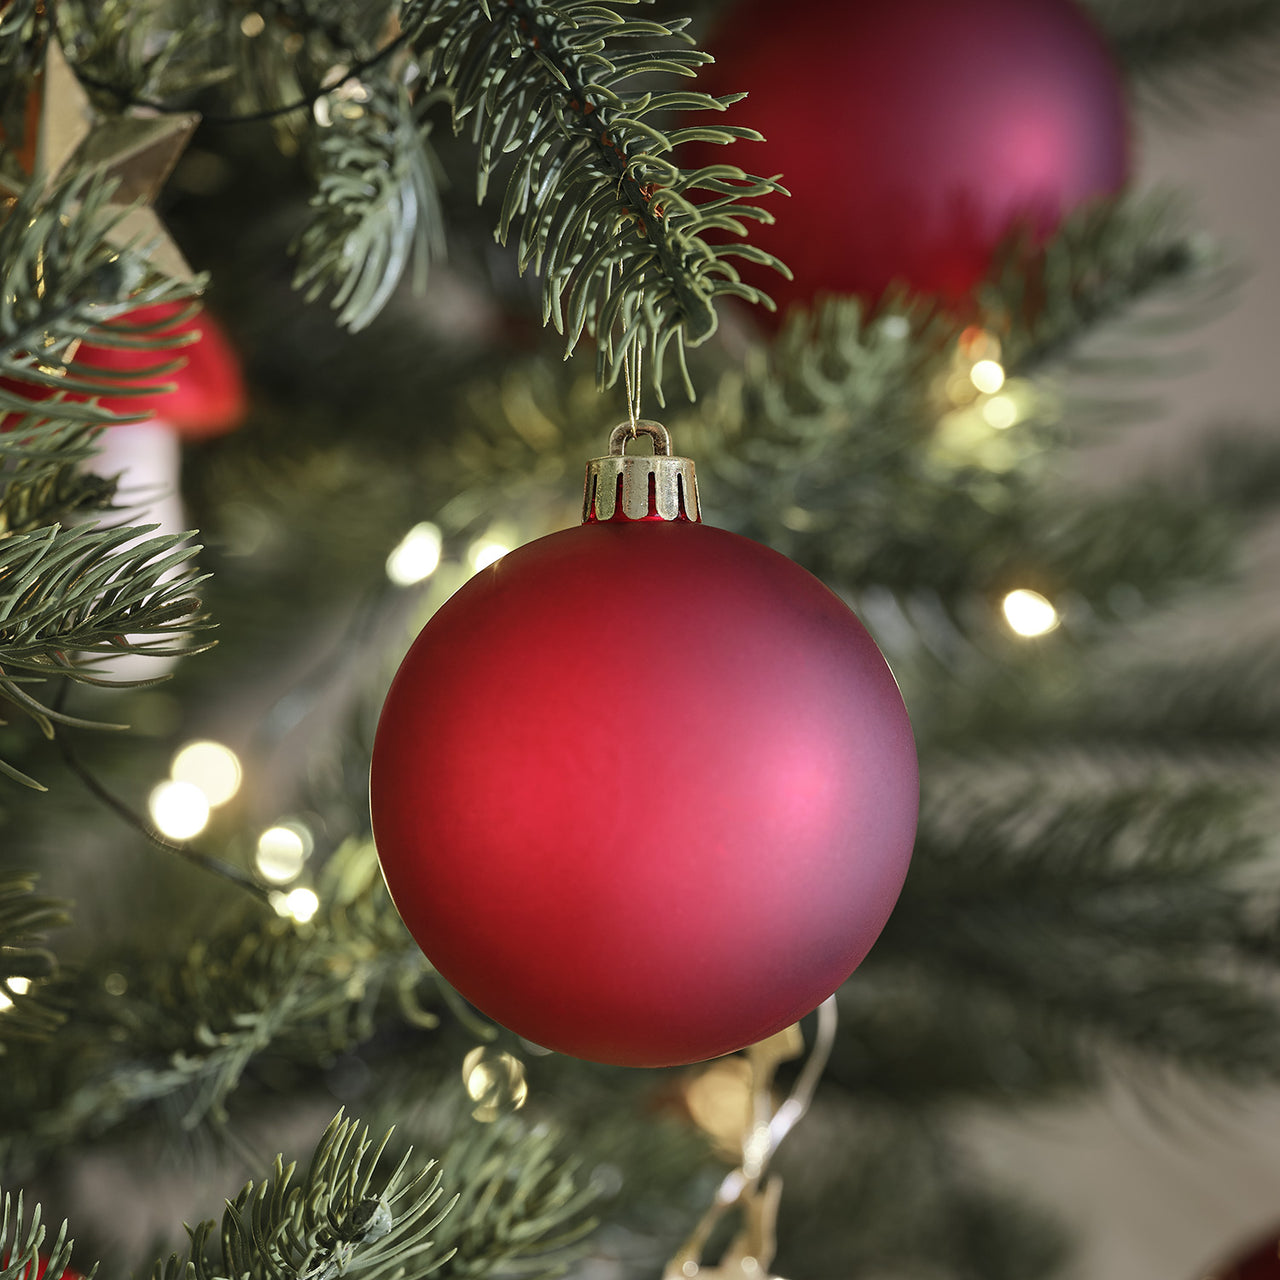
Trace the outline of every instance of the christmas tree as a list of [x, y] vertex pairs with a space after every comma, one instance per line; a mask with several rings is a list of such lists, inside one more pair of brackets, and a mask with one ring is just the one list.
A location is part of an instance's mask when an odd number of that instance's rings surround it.
[[[1280, 1074], [1278, 882], [1270, 862], [1275, 637], [1266, 625], [1214, 625], [1243, 599], [1242, 555], [1277, 506], [1280, 447], [1260, 433], [1214, 432], [1177, 469], [1108, 486], [1080, 481], [1083, 451], [1163, 412], [1151, 376], [1181, 357], [1183, 331], [1230, 295], [1232, 259], [1170, 199], [1129, 176], [1130, 115], [1229, 109], [1273, 75], [1280, 7], [1265, 0], [869, 4], [546, 0], [6, 0], [0, 7], [0, 711], [0, 1270], [300, 1279], [541, 1276], [1021, 1279], [1072, 1275], [1072, 1238], [1046, 1184], [991, 1175], [970, 1139], [972, 1119], [1117, 1091], [1158, 1108], [1187, 1080], [1234, 1099]], [[580, 520], [582, 465], [652, 416], [697, 464], [704, 520], [790, 556], [848, 602], [891, 663], [919, 753], [920, 813], [910, 873], [875, 947], [816, 1013], [736, 1056], [645, 1070], [552, 1053], [437, 973], [384, 887], [369, 811], [369, 758], [391, 677], [421, 626], [515, 549]], [[763, 842], [764, 867], [733, 847], [724, 905], [676, 882], [662, 913], [662, 1021], [689, 1022], [679, 970], [705, 975], [711, 938], [750, 975], [772, 954], [803, 956], [813, 927], [780, 905], [799, 877], [812, 806]], [[531, 833], [510, 817], [509, 724], [494, 720], [435, 752], [492, 787], [494, 837], [519, 856]], [[667, 658], [621, 634], [602, 717], [662, 700]], [[499, 948], [478, 924], [505, 884], [482, 876], [480, 906], [430, 905], [488, 963]], [[567, 945], [550, 925], [502, 963], [551, 1005], [539, 954]], [[625, 1010], [642, 975], [600, 968], [591, 989]], [[457, 795], [425, 773], [405, 801], [434, 813]], [[767, 693], [745, 678], [731, 693], [744, 708]], [[506, 624], [517, 669], [526, 635]]]

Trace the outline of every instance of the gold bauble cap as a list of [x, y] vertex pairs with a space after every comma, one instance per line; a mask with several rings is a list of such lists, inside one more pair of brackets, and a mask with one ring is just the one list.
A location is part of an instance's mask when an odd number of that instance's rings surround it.
[[[588, 460], [584, 488], [583, 519], [585, 523], [610, 521], [615, 519], [701, 522], [694, 462], [690, 459], [672, 455], [669, 433], [662, 424], [649, 420], [621, 423], [611, 433], [609, 455]], [[625, 455], [626, 443], [643, 435], [650, 436], [655, 450], [652, 455]]]

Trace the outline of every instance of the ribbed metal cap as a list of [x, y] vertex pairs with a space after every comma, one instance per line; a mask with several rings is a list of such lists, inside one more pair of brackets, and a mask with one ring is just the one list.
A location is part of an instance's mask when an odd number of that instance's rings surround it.
[[[701, 522], [694, 463], [691, 459], [671, 455], [670, 437], [665, 427], [655, 421], [641, 420], [633, 425], [629, 422], [620, 423], [610, 435], [610, 454], [587, 462], [584, 492], [583, 522], [656, 519], [667, 521], [683, 520]], [[654, 454], [625, 456], [625, 444], [641, 435], [652, 437]]]

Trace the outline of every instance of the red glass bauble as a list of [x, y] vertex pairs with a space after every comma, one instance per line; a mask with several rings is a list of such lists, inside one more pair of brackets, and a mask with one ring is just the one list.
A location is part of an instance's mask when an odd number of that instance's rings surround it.
[[564, 530], [517, 549], [470, 580], [425, 626], [394, 678], [377, 732], [371, 771], [372, 817], [379, 856], [391, 894], [410, 931], [445, 978], [487, 1015], [540, 1045], [595, 1061], [639, 1066], [683, 1064], [734, 1051], [798, 1021], [850, 975], [885, 923], [906, 874], [917, 816], [917, 773], [913, 738], [899, 692], [883, 656], [848, 608], [818, 580], [780, 554], [738, 535], [686, 520], [618, 519]]
[[826, 292], [858, 293], [875, 300], [894, 281], [957, 302], [985, 275], [995, 245], [1017, 224], [1047, 236], [1066, 213], [1092, 198], [1113, 194], [1125, 183], [1129, 166], [1129, 131], [1123, 86], [1116, 65], [1090, 19], [1070, 0], [813, 0], [786, 6], [771, 0], [743, 0], [705, 43], [717, 62], [700, 75], [699, 87], [716, 94], [747, 91], [749, 96], [721, 117], [698, 112], [696, 124], [736, 123], [763, 132], [766, 142], [682, 147], [681, 165], [731, 163], [758, 174], [779, 174], [792, 198], [772, 197], [763, 202], [778, 220], [772, 227], [751, 227], [750, 242], [779, 256], [795, 274], [794, 282], [745, 263], [742, 274], [785, 306]]

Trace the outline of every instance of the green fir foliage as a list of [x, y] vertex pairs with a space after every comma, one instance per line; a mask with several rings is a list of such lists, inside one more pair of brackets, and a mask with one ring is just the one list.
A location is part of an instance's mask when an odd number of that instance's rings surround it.
[[625, 356], [643, 351], [651, 357], [651, 380], [659, 398], [668, 349], [684, 371], [684, 349], [710, 339], [717, 326], [716, 299], [727, 295], [761, 302], [760, 291], [741, 282], [732, 259], [780, 264], [742, 239], [752, 221], [772, 220], [751, 202], [778, 188], [773, 180], [754, 178], [727, 164], [683, 172], [670, 157], [678, 142], [695, 139], [719, 142], [758, 137], [752, 130], [710, 124], [662, 131], [662, 112], [719, 109], [733, 102], [688, 90], [644, 91], [635, 85], [653, 74], [692, 76], [709, 58], [690, 46], [683, 19], [669, 24], [624, 18], [610, 8], [585, 0], [521, 0], [502, 4], [464, 0], [409, 0], [404, 21], [423, 30], [417, 41], [428, 85], [450, 91], [457, 128], [470, 124], [479, 149], [480, 197], [503, 159], [512, 156], [496, 234], [503, 243], [518, 230], [518, 261], [543, 275], [543, 314], [564, 334], [571, 352], [585, 331], [596, 339], [598, 371], [606, 386], [616, 382]]
[[352, 97], [334, 96], [327, 108], [332, 123], [313, 134], [312, 162], [318, 176], [311, 220], [295, 243], [299, 260], [294, 282], [310, 300], [332, 286], [339, 322], [353, 329], [363, 329], [382, 311], [407, 269], [413, 268], [415, 289], [425, 290], [428, 260], [443, 253], [443, 228], [432, 155], [425, 138], [427, 128], [403, 84], [366, 79]]
[[48, 1045], [49, 1061], [0, 1100], [4, 1139], [12, 1152], [36, 1153], [114, 1128], [142, 1108], [161, 1104], [186, 1129], [226, 1118], [226, 1101], [259, 1059], [272, 1054], [297, 1062], [320, 1061], [362, 1045], [387, 1020], [434, 1026], [436, 1016], [422, 1008], [415, 990], [431, 972], [393, 912], [368, 843], [350, 844], [331, 858], [318, 889], [323, 904], [319, 916], [307, 925], [260, 911], [247, 920], [242, 909], [173, 956], [113, 957], [120, 989], [106, 990], [96, 969], [71, 994], [79, 1008], [94, 1011], [92, 1017], [67, 1029], [57, 1043]]
[[391, 1135], [374, 1144], [366, 1129], [337, 1115], [321, 1138], [305, 1176], [295, 1181], [296, 1166], [277, 1156], [271, 1176], [258, 1183], [251, 1182], [227, 1205], [220, 1225], [208, 1220], [191, 1229], [191, 1244], [185, 1260], [175, 1256], [153, 1270], [151, 1280], [213, 1280], [230, 1275], [258, 1280], [329, 1280], [346, 1274], [374, 1280], [419, 1280], [436, 1269], [440, 1260], [432, 1251], [432, 1234], [453, 1205], [442, 1201], [441, 1176], [431, 1161], [413, 1163], [407, 1153], [388, 1174], [377, 1169]]
[[88, 339], [99, 345], [151, 350], [168, 345], [157, 333], [175, 322], [119, 322], [129, 311], [152, 303], [181, 300], [193, 291], [152, 274], [137, 250], [113, 248], [105, 236], [120, 214], [108, 206], [116, 182], [99, 176], [83, 179], [73, 174], [45, 195], [36, 183], [28, 187], [0, 228], [0, 374], [22, 385], [0, 384], [0, 412], [30, 412], [33, 395], [62, 394], [49, 414], [81, 422], [106, 423], [116, 418], [84, 397], [121, 392], [124, 381], [154, 379], [181, 366], [158, 350], [155, 364], [126, 372], [87, 368], [73, 359], [78, 344]]
[[[1252, 973], [1256, 939], [1275, 927], [1242, 869], [1258, 859], [1259, 841], [1241, 822], [1246, 796], [1208, 784], [1178, 787], [1143, 782], [1046, 794], [1043, 782], [986, 802], [956, 798], [975, 787], [973, 774], [962, 772], [951, 795], [944, 768], [926, 797], [912, 876], [862, 982], [847, 989], [864, 1054], [885, 1055], [909, 1024], [952, 1060], [972, 1065], [967, 1087], [982, 1092], [1033, 1093], [1092, 1082], [1117, 1061], [1178, 1064], [1185, 1070], [1252, 1084], [1271, 1079], [1280, 1049], [1280, 1028], [1268, 990]], [[880, 1056], [875, 1086], [900, 1102], [923, 1083], [909, 1063], [922, 1060], [917, 1042], [898, 1062]], [[882, 1022], [912, 976], [922, 991], [903, 1006], [923, 1016]], [[886, 970], [889, 989], [877, 994], [875, 976]], [[960, 983], [973, 998], [956, 1001]], [[980, 1068], [974, 1052], [988, 1055]]]
[[36, 893], [37, 877], [16, 870], [0, 870], [0, 991], [6, 1004], [0, 1024], [0, 1052], [8, 1052], [16, 1045], [49, 1036], [65, 1019], [65, 1012], [45, 1000], [42, 986], [57, 976], [58, 968], [54, 955], [46, 946], [46, 932], [68, 924], [67, 904]]
[[[47, 1243], [48, 1230], [43, 1221], [41, 1206], [37, 1203], [27, 1221], [24, 1211], [23, 1195], [5, 1192], [0, 1220], [0, 1280], [26, 1280], [42, 1265], [60, 1276], [70, 1263], [72, 1242], [67, 1236], [67, 1222], [63, 1222], [52, 1243]], [[96, 1266], [85, 1273], [86, 1280], [92, 1280], [97, 1270]]]
[[1280, 5], [1274, 0], [1087, 0], [1104, 28], [1115, 57], [1148, 102], [1184, 117], [1202, 113], [1206, 107], [1221, 109], [1273, 91], [1280, 64]]

